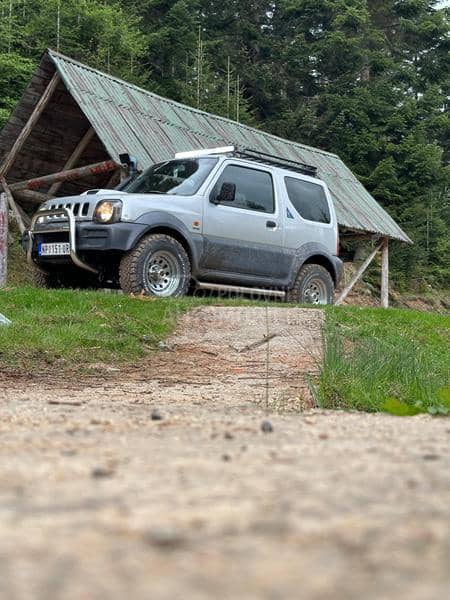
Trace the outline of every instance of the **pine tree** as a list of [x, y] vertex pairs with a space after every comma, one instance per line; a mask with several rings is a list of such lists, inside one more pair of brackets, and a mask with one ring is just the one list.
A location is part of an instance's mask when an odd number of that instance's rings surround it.
[[277, 72], [281, 73], [278, 105], [283, 109], [269, 118], [269, 127], [288, 136], [338, 153], [415, 241], [415, 245], [392, 253], [393, 271], [405, 281], [419, 280], [425, 275], [448, 285], [449, 243], [445, 231], [450, 226], [448, 210], [441, 209], [449, 187], [449, 173], [445, 163], [449, 150], [448, 140], [450, 127], [448, 105], [450, 62], [448, 58], [449, 47], [448, 24], [444, 12], [434, 10], [431, 2], [420, 0], [378, 2], [352, 0], [278, 2], [274, 18], [274, 46], [282, 57]]

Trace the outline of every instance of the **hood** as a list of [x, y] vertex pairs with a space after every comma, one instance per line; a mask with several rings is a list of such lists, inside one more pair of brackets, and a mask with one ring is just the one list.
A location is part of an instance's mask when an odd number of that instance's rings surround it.
[[113, 197], [117, 197], [125, 195], [127, 195], [127, 192], [117, 190], [113, 189], [114, 190], [108, 189], [92, 189], [82, 193], [80, 196], [101, 195], [108, 195]]

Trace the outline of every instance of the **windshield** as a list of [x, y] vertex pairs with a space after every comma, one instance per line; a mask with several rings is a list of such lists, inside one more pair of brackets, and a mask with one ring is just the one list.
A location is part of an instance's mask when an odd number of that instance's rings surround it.
[[190, 196], [196, 193], [203, 183], [217, 162], [218, 158], [200, 158], [196, 159], [188, 159], [172, 160], [167, 162], [154, 165], [145, 171], [136, 179], [123, 188], [128, 193], [152, 193], [165, 194], [167, 193], [184, 196]]

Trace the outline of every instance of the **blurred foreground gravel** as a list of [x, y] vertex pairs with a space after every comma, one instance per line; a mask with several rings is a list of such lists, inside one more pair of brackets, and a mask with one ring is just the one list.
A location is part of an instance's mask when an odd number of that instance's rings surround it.
[[[103, 369], [104, 378], [55, 376], [21, 379], [0, 375], [0, 597], [8, 600], [193, 599], [267, 600], [302, 599], [432, 599], [448, 597], [450, 579], [450, 420], [425, 416], [409, 418], [312, 410], [294, 412], [292, 403], [277, 403], [281, 366], [276, 367], [268, 405], [264, 381], [246, 379], [249, 357], [230, 374], [230, 357], [214, 357], [221, 340], [186, 352], [186, 320], [164, 349], [145, 364], [125, 372]], [[258, 340], [237, 338], [235, 346], [252, 344]], [[198, 339], [205, 338], [198, 323], [189, 320], [189, 327], [199, 328]], [[200, 320], [212, 318], [209, 312], [200, 314]]]

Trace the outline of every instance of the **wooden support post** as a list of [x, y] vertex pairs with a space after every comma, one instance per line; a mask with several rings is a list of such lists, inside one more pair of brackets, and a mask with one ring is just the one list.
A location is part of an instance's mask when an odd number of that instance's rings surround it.
[[[84, 151], [95, 134], [95, 130], [91, 126], [88, 130], [77, 145], [71, 156], [70, 156], [65, 165], [63, 171], [69, 170], [76, 166], [76, 164]], [[64, 183], [60, 181], [52, 184], [48, 192], [49, 196], [55, 196], [59, 188], [59, 187]]]
[[381, 264], [381, 305], [384, 309], [389, 307], [389, 238], [384, 238], [382, 247]]
[[23, 146], [28, 137], [36, 124], [54, 92], [60, 80], [60, 75], [56, 72], [38, 102], [26, 124], [17, 138], [10, 152], [9, 152], [0, 168], [0, 178], [6, 176], [9, 170]]
[[21, 213], [15, 201], [12, 193], [4, 178], [5, 177], [0, 177], [0, 183], [1, 183], [9, 205], [14, 214], [17, 223], [19, 227], [20, 233], [24, 233], [26, 229]]
[[84, 177], [101, 174], [116, 170], [120, 168], [119, 164], [111, 160], [93, 164], [78, 168], [51, 174], [30, 180], [15, 183], [10, 186], [10, 190], [15, 192], [21, 190], [35, 190], [47, 186], [56, 182], [71, 181], [81, 179]]
[[5, 193], [0, 193], [0, 289], [6, 285], [7, 277], [7, 265], [8, 243], [8, 209], [6, 197]]
[[360, 278], [365, 271], [376, 255], [381, 249], [383, 245], [383, 242], [376, 247], [362, 264], [356, 272], [349, 283], [344, 289], [339, 296], [334, 305], [340, 305], [345, 299], [355, 284]]

